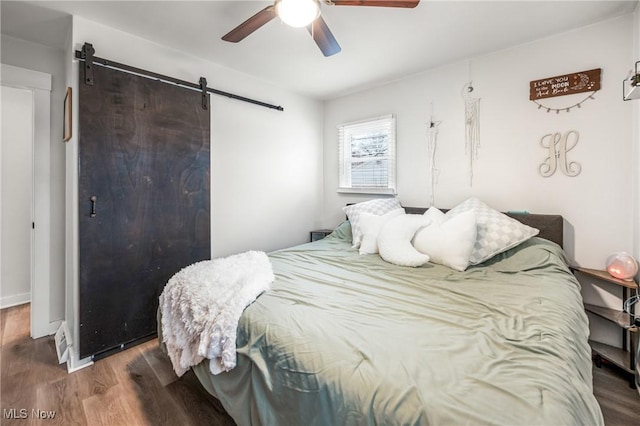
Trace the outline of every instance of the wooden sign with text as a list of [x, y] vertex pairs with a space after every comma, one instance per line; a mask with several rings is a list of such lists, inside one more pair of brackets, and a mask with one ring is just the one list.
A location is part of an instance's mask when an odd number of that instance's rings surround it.
[[572, 94], [599, 90], [600, 86], [601, 68], [585, 71], [538, 80], [530, 82], [530, 100], [534, 100], [553, 97], [568, 95]]

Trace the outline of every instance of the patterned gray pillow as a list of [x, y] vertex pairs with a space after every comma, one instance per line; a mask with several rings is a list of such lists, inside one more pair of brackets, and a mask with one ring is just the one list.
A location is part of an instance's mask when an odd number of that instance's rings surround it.
[[383, 215], [395, 209], [401, 208], [400, 202], [395, 197], [393, 198], [375, 199], [347, 206], [343, 208], [351, 224], [352, 230], [352, 243], [354, 248], [359, 248], [363, 235], [359, 223], [359, 216], [363, 213], [368, 213], [376, 215]]
[[470, 264], [475, 265], [483, 262], [498, 254], [516, 246], [521, 243], [538, 234], [539, 230], [523, 224], [495, 210], [476, 198], [469, 198], [448, 212], [447, 215], [453, 217], [467, 211], [472, 211], [476, 214], [477, 232], [476, 240], [470, 258]]

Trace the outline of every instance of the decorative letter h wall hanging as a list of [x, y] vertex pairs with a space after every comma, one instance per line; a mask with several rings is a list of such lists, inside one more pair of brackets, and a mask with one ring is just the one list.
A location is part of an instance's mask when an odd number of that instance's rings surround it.
[[551, 177], [556, 171], [558, 167], [566, 176], [574, 177], [580, 174], [581, 170], [581, 164], [577, 162], [568, 160], [567, 153], [577, 146], [579, 138], [579, 131], [572, 130], [565, 133], [564, 135], [558, 132], [545, 135], [540, 139], [540, 145], [548, 151], [548, 155], [544, 162], [539, 165], [539, 172], [542, 177]]

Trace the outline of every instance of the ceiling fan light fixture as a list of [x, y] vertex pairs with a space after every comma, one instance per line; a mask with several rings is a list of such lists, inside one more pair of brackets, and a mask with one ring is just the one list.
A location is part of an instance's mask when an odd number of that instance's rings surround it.
[[320, 8], [318, 0], [276, 0], [275, 6], [277, 14], [284, 23], [297, 28], [306, 26], [312, 23], [320, 14]]

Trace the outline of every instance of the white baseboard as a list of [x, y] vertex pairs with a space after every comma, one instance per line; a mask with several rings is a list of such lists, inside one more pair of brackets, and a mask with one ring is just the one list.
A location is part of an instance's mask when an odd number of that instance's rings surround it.
[[0, 309], [3, 309], [28, 303], [31, 301], [31, 292], [19, 294], [8, 296], [0, 297]]
[[68, 349], [67, 368], [69, 374], [89, 366], [93, 365], [93, 360], [89, 357], [83, 359], [79, 359], [79, 357], [72, 346], [69, 346]]

